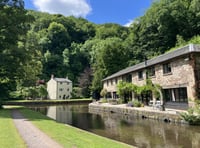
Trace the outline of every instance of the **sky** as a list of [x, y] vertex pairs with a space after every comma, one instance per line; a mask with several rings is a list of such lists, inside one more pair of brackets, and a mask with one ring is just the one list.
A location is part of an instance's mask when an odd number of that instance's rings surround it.
[[25, 4], [25, 8], [28, 9], [44, 12], [47, 12], [51, 14], [62, 14], [65, 16], [70, 16], [72, 15], [76, 17], [82, 17], [86, 19], [91, 22], [98, 24], [111, 23], [116, 23], [125, 26], [127, 26], [133, 21], [137, 18], [145, 14], [145, 12], [151, 5], [153, 0], [24, 0]]

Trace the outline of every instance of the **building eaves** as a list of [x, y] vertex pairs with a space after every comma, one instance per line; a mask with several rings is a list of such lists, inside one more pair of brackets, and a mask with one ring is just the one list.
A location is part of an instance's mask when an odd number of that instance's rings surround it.
[[190, 44], [188, 45], [187, 45], [183, 47], [177, 49], [173, 51], [171, 51], [161, 55], [154, 58], [141, 63], [135, 65], [130, 67], [128, 67], [113, 74], [109, 76], [102, 80], [103, 81], [107, 80], [120, 76], [136, 71], [137, 71], [156, 64], [162, 63], [175, 58], [180, 56], [188, 54], [194, 52], [200, 52], [200, 45]]

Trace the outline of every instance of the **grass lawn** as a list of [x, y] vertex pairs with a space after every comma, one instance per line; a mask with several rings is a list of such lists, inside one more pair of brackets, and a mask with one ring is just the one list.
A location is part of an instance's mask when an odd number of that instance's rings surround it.
[[12, 122], [11, 114], [11, 110], [9, 109], [0, 109], [0, 147], [5, 148], [26, 148], [26, 146], [23, 140], [18, 133], [16, 128], [15, 127], [13, 120]]
[[73, 99], [59, 100], [36, 100], [38, 99], [34, 100], [8, 100], [3, 102], [23, 102], [21, 103], [26, 102], [24, 103], [29, 102], [67, 102], [65, 101], [72, 102], [87, 101], [92, 101], [92, 99], [90, 98], [84, 98], [80, 99]]
[[28, 109], [20, 109], [24, 116], [27, 118], [42, 131], [44, 132], [55, 140], [59, 143], [63, 145], [64, 147], [73, 148], [112, 148], [124, 148], [131, 147], [131, 146], [112, 140], [99, 136], [95, 135], [90, 133], [73, 127], [59, 123], [39, 113], [32, 111]]

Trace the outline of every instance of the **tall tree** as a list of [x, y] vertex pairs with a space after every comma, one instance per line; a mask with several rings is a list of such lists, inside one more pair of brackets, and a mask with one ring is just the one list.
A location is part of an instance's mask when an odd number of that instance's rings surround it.
[[5, 92], [0, 94], [0, 98], [9, 96], [8, 95], [10, 90], [14, 89], [17, 80], [25, 75], [22, 74], [24, 73], [22, 68], [21, 67], [25, 61], [25, 50], [22, 45], [24, 44], [25, 35], [26, 35], [28, 29], [28, 25], [27, 25], [32, 19], [33, 18], [28, 15], [26, 15], [26, 10], [24, 9], [24, 5], [23, 0], [1, 0], [0, 3], [0, 58], [0, 88], [1, 92]]

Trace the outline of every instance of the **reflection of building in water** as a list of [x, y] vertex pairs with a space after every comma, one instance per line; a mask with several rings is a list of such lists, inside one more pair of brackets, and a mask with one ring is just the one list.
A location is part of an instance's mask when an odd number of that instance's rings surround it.
[[72, 112], [70, 108], [70, 106], [50, 106], [49, 108], [48, 106], [47, 115], [47, 116], [54, 119], [59, 122], [64, 123], [71, 124], [72, 122]]

